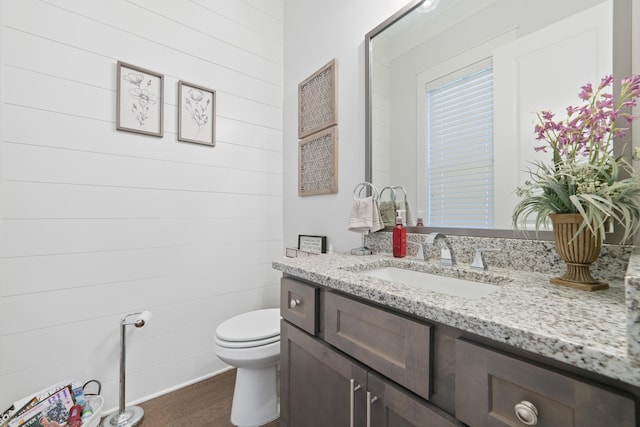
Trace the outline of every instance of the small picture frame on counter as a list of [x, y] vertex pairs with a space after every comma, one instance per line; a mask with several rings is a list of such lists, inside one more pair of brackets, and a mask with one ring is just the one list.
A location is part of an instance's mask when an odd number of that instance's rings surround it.
[[289, 258], [295, 258], [308, 257], [318, 255], [318, 253], [314, 253], [302, 250], [295, 248], [285, 248], [285, 256]]
[[326, 236], [298, 235], [298, 249], [304, 251], [318, 254], [319, 253], [326, 253], [327, 246], [326, 241]]

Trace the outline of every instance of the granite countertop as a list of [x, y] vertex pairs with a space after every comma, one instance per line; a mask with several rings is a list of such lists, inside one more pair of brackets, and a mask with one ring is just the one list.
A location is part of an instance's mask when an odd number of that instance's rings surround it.
[[[629, 355], [627, 329], [628, 314], [625, 299], [625, 283], [621, 281], [609, 281], [610, 289], [605, 291], [587, 292], [549, 284], [547, 274], [498, 268], [488, 269], [486, 278], [494, 279], [499, 288], [490, 295], [477, 299], [469, 299], [422, 290], [356, 273], [355, 271], [384, 266], [400, 266], [411, 269], [428, 271], [446, 268], [449, 275], [471, 279], [478, 273], [464, 265], [441, 267], [436, 261], [420, 262], [406, 258], [396, 259], [387, 254], [360, 256], [341, 254], [324, 254], [299, 258], [284, 258], [273, 262], [273, 268], [294, 276], [414, 315], [444, 324], [554, 359], [640, 387], [640, 364]], [[640, 257], [630, 260], [629, 270], [640, 276]]]

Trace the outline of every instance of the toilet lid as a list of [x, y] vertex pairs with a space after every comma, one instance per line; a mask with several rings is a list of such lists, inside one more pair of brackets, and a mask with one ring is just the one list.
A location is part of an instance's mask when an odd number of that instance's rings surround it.
[[221, 323], [216, 330], [216, 337], [221, 340], [233, 342], [243, 342], [263, 340], [279, 336], [280, 332], [280, 310], [276, 308], [252, 311], [235, 316]]

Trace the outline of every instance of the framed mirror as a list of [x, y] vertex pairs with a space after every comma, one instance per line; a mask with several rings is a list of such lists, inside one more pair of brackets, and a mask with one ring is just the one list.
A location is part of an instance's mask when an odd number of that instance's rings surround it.
[[[566, 106], [579, 104], [579, 88], [587, 82], [598, 84], [603, 76], [611, 74], [618, 79], [631, 74], [631, 0], [540, 0], [536, 2], [521, 0], [413, 0], [365, 36], [366, 126], [365, 179], [380, 189], [391, 186], [403, 186], [414, 215], [423, 218], [424, 227], [412, 227], [411, 232], [426, 233], [436, 230], [452, 235], [497, 237], [536, 238], [534, 229], [526, 234], [512, 230], [511, 216], [517, 200], [514, 189], [525, 182], [528, 163], [533, 160], [545, 160], [545, 154], [534, 152], [536, 111], [551, 110], [563, 118]], [[433, 111], [441, 111], [448, 117], [459, 117], [458, 128], [437, 129], [438, 116]], [[626, 138], [614, 142], [617, 153], [631, 156], [631, 138], [629, 129]], [[457, 183], [447, 177], [453, 169], [465, 171]], [[551, 231], [541, 231], [537, 238], [552, 240]], [[444, 195], [457, 201], [440, 203]], [[619, 93], [619, 80], [612, 90]], [[616, 240], [615, 231], [606, 241]], [[458, 138], [458, 130], [467, 135]], [[436, 98], [442, 92], [442, 102]]]

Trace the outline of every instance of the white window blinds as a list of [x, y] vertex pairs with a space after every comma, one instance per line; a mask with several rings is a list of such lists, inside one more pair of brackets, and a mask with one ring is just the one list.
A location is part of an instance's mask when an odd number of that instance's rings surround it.
[[426, 226], [487, 228], [493, 226], [493, 208], [494, 204], [493, 181], [493, 74], [492, 67], [484, 62], [478, 71], [478, 64], [473, 68], [462, 70], [462, 78], [459, 72], [442, 78], [427, 84], [426, 90], [427, 102], [427, 160], [427, 205]]

